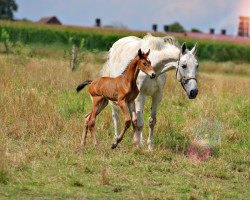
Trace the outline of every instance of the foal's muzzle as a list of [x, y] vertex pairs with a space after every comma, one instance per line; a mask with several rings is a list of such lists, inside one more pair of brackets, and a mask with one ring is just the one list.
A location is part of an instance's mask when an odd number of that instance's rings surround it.
[[153, 72], [150, 76], [151, 79], [155, 78], [156, 76], [155, 72], [154, 74]]

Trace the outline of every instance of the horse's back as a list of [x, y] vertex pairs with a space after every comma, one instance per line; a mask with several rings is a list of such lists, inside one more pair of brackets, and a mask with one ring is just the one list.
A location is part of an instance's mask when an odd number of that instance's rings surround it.
[[121, 74], [125, 70], [129, 63], [134, 57], [139, 49], [145, 52], [150, 48], [151, 52], [149, 58], [151, 62], [154, 67], [163, 60], [172, 59], [172, 58], [177, 59], [179, 54], [179, 50], [174, 44], [173, 46], [174, 41], [172, 37], [155, 37], [149, 34], [142, 38], [142, 39], [134, 36], [130, 36], [122, 38], [115, 42], [109, 51], [108, 61], [105, 64], [102, 70], [102, 75], [108, 76], [115, 77]]
[[130, 62], [135, 56], [137, 52], [141, 45], [141, 39], [137, 37], [133, 36], [130, 36], [122, 38], [115, 42], [109, 51], [109, 55], [108, 60], [105, 64], [103, 68], [103, 73], [102, 75], [108, 76], [115, 77], [121, 74], [126, 68]]

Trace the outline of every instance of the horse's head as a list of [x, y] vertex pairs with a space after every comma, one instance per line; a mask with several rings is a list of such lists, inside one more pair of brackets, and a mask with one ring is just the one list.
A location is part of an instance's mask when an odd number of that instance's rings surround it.
[[150, 48], [147, 53], [143, 53], [140, 48], [138, 51], [138, 58], [139, 56], [138, 65], [139, 69], [145, 73], [150, 76], [151, 79], [156, 77], [154, 76], [156, 76], [155, 71], [154, 71], [150, 61], [148, 58], [149, 52], [150, 54]]
[[189, 99], [193, 99], [196, 98], [197, 94], [198, 94], [197, 83], [196, 75], [198, 67], [199, 67], [198, 62], [195, 56], [196, 50], [196, 45], [193, 47], [191, 51], [188, 50], [185, 43], [182, 44], [181, 50], [177, 67], [176, 76], [177, 80], [180, 82], [182, 86], [189, 98]]

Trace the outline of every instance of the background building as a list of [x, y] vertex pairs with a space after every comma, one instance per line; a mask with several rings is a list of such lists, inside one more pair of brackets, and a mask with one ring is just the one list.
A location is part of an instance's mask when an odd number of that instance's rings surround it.
[[239, 36], [248, 37], [249, 35], [249, 17], [241, 16], [239, 18], [240, 20], [238, 30], [238, 34]]

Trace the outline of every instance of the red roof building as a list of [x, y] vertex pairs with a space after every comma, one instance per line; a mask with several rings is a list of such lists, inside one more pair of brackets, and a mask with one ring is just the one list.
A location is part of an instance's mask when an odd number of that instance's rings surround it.
[[56, 16], [51, 16], [49, 17], [44, 17], [39, 20], [38, 23], [49, 24], [53, 24], [62, 25], [62, 24]]

